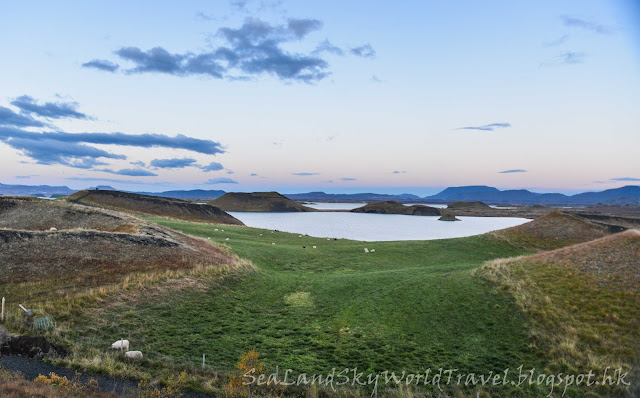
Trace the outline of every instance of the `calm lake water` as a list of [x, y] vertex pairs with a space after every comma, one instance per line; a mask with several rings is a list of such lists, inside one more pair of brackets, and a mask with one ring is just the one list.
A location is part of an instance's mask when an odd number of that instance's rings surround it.
[[531, 221], [523, 218], [479, 217], [457, 217], [462, 221], [454, 222], [437, 221], [439, 217], [398, 215], [366, 214], [342, 212], [277, 213], [241, 212], [228, 212], [248, 226], [253, 227], [303, 234], [324, 238], [342, 238], [365, 241], [427, 240], [471, 236], [485, 233], [490, 231], [519, 225]]
[[320, 210], [351, 210], [366, 205], [367, 203], [354, 203], [350, 202], [340, 203], [311, 202], [303, 203], [303, 205], [308, 207]]

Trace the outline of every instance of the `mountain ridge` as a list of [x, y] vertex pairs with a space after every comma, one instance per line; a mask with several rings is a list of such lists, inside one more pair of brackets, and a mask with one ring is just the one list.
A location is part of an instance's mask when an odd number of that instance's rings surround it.
[[[369, 192], [349, 194], [335, 194], [318, 191], [299, 193], [284, 194], [287, 198], [298, 201], [328, 201], [341, 202], [346, 201], [375, 202], [392, 200], [407, 203], [450, 203], [458, 201], [480, 201], [491, 204], [548, 205], [590, 205], [595, 204], [626, 205], [640, 205], [640, 185], [631, 185], [600, 191], [592, 191], [569, 195], [558, 193], [537, 193], [524, 189], [513, 189], [501, 190], [497, 188], [483, 185], [473, 185], [470, 186], [449, 187], [434, 195], [422, 197], [408, 193], [398, 194], [382, 194]], [[40, 185], [36, 186], [22, 185], [6, 185], [0, 183], [0, 195], [23, 196], [43, 196], [48, 197], [55, 196], [70, 195], [77, 191], [64, 186], [56, 186]], [[196, 190], [175, 190], [159, 192], [131, 192], [144, 195], [157, 196], [178, 199], [204, 199], [209, 200], [219, 198], [228, 192], [221, 190]]]

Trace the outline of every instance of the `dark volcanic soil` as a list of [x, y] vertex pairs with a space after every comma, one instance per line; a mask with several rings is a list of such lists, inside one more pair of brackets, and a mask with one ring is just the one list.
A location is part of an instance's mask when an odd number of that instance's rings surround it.
[[37, 359], [41, 359], [45, 357], [63, 357], [68, 354], [66, 350], [50, 343], [42, 336], [11, 336], [8, 340], [0, 349], [0, 353], [3, 355], [11, 355]]

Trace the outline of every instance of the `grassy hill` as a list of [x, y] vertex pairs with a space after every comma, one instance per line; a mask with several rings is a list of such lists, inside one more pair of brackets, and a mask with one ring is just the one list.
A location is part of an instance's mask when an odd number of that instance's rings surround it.
[[[638, 308], [638, 233], [630, 231], [558, 250], [509, 260], [498, 260], [532, 253], [496, 234], [434, 241], [366, 242], [324, 239], [239, 226], [221, 226], [152, 217], [136, 224], [137, 236], [176, 242], [167, 253], [152, 245], [148, 251], [135, 247], [107, 247], [95, 249], [160, 257], [152, 262], [162, 267], [176, 261], [172, 252], [184, 253], [202, 243], [230, 259], [228, 264], [180, 269], [134, 268], [120, 279], [109, 279], [112, 274], [120, 275], [135, 258], [130, 256], [118, 267], [87, 267], [94, 283], [70, 287], [82, 272], [72, 268], [57, 278], [39, 276], [59, 267], [76, 267], [82, 260], [79, 256], [61, 264], [27, 273], [34, 281], [15, 280], [0, 283], [0, 289], [9, 292], [10, 303], [23, 302], [56, 320], [59, 328], [45, 335], [69, 346], [73, 355], [57, 362], [75, 368], [136, 379], [164, 380], [186, 369], [189, 387], [224, 394], [224, 386], [242, 354], [254, 348], [260, 352], [267, 371], [292, 369], [294, 373], [324, 373], [347, 367], [366, 373], [386, 371], [423, 373], [427, 369], [457, 369], [458, 374], [503, 372], [506, 368], [558, 372], [582, 371], [587, 366], [627, 365], [637, 358]], [[476, 397], [477, 391], [487, 396], [539, 397], [549, 394], [548, 386], [510, 385], [500, 386], [426, 386], [409, 386], [391, 390], [381, 384], [378, 396]], [[32, 242], [6, 256], [31, 261], [26, 249], [32, 247], [46, 259], [59, 252], [78, 253], [93, 250], [90, 242], [66, 234], [74, 231], [41, 232], [29, 232]], [[370, 395], [370, 388], [349, 386], [335, 392], [328, 388], [287, 390], [286, 395], [304, 396], [351, 397]], [[112, 340], [125, 337], [146, 356], [141, 364], [128, 361], [108, 349]], [[605, 388], [589, 390], [593, 396], [612, 396], [615, 391]], [[585, 396], [585, 390], [569, 386], [567, 396]], [[56, 237], [58, 233], [69, 246], [56, 250]], [[52, 249], [38, 242], [52, 239]], [[201, 369], [202, 354], [206, 354], [207, 366]], [[126, 239], [133, 234], [110, 233]], [[254, 263], [256, 272], [235, 272], [252, 269]], [[484, 264], [479, 276], [473, 272]], [[575, 226], [573, 218], [565, 226]], [[377, 250], [366, 254], [363, 248]]]
[[67, 201], [91, 206], [95, 206], [147, 215], [166, 217], [189, 221], [233, 225], [244, 225], [240, 221], [218, 208], [210, 205], [201, 205], [178, 199], [168, 198], [107, 190], [83, 190], [66, 197]]
[[[492, 258], [523, 254], [522, 250], [487, 236], [434, 241], [365, 243], [347, 240], [329, 240], [267, 230], [232, 226], [216, 230], [215, 226], [162, 219], [152, 219], [173, 229], [228, 245], [237, 254], [256, 265], [258, 272], [244, 274], [241, 278], [226, 279], [207, 288], [174, 290], [170, 289], [146, 291], [143, 299], [134, 297], [69, 320], [77, 353], [71, 364], [119, 373], [119, 363], [111, 365], [107, 358], [97, 363], [95, 347], [105, 346], [115, 335], [124, 334], [143, 351], [149, 360], [146, 367], [126, 368], [130, 374], [158, 377], [171, 369], [190, 369], [193, 385], [208, 386], [219, 392], [227, 374], [232, 371], [243, 352], [256, 347], [269, 370], [292, 368], [296, 372], [330, 372], [331, 368], [356, 367], [362, 372], [395, 371], [423, 372], [427, 367], [459, 368], [461, 372], [488, 372], [516, 366], [539, 367], [539, 360], [526, 344], [527, 322], [506, 298], [492, 292], [489, 286], [470, 272]], [[211, 369], [198, 370], [204, 352], [216, 371], [217, 384], [211, 381]], [[448, 394], [464, 396], [458, 387], [444, 387]], [[350, 397], [371, 393], [351, 388]], [[535, 389], [524, 388], [531, 397], [538, 396]], [[503, 393], [513, 393], [518, 390], [507, 386]], [[333, 396], [338, 395], [326, 388], [322, 394]], [[376, 253], [364, 253], [364, 247], [376, 249]], [[464, 392], [475, 397], [475, 388]], [[437, 388], [425, 389], [438, 396]], [[480, 391], [495, 390], [484, 386]]]
[[364, 206], [351, 210], [351, 212], [360, 213], [391, 214], [413, 215], [430, 216], [440, 216], [441, 214], [440, 209], [422, 205], [417, 205], [407, 206], [395, 201], [383, 201], [368, 204]]
[[220, 197], [209, 202], [208, 203], [226, 211], [267, 212], [308, 212], [317, 210], [305, 206], [286, 197], [276, 192], [256, 192], [252, 193], [227, 193]]
[[547, 250], [592, 240], [603, 237], [610, 234], [610, 230], [605, 226], [594, 223], [582, 218], [566, 213], [556, 211], [524, 224], [514, 227], [494, 232], [493, 234], [497, 237], [518, 246], [531, 249]]
[[[549, 370], [580, 373], [592, 370], [601, 376], [608, 365], [613, 369], [620, 367], [633, 373], [626, 378], [627, 382], [633, 381], [637, 392], [640, 373], [637, 368], [640, 357], [640, 289], [640, 232], [631, 230], [584, 243], [526, 257], [490, 261], [478, 272], [513, 299], [521, 311], [527, 314], [532, 323], [531, 335], [536, 345], [549, 347]], [[623, 394], [624, 389], [620, 386], [600, 389], [601, 395]]]

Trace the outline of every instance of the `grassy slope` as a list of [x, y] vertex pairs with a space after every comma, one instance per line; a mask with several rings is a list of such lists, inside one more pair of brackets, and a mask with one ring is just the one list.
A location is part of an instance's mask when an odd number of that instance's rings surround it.
[[[243, 352], [256, 347], [269, 367], [292, 368], [297, 372], [328, 372], [333, 367], [357, 367], [361, 370], [378, 371], [388, 370], [420, 372], [429, 367], [457, 368], [465, 372], [484, 372], [519, 366], [532, 367], [538, 364], [527, 344], [525, 320], [508, 300], [471, 275], [471, 271], [489, 259], [523, 254], [520, 250], [503, 242], [483, 236], [459, 239], [416, 242], [367, 243], [344, 240], [333, 241], [243, 227], [223, 226], [224, 231], [214, 231], [214, 226], [159, 219], [153, 221], [186, 233], [226, 243], [240, 256], [253, 262], [260, 271], [210, 289], [157, 292], [139, 300], [109, 307], [75, 331], [75, 339], [84, 341], [85, 345], [103, 345], [123, 333], [152, 360], [168, 359], [195, 366], [206, 352], [210, 364], [220, 369], [231, 370]], [[364, 254], [363, 247], [376, 248], [376, 253]]]
[[[586, 373], [592, 368], [600, 377], [607, 366], [614, 368], [623, 367], [626, 371], [636, 368], [626, 381], [635, 380], [635, 390], [640, 374], [637, 368], [640, 361], [640, 294], [640, 232], [629, 231], [577, 245], [525, 257], [495, 260], [488, 263], [477, 272], [492, 282], [514, 299], [520, 309], [529, 316], [532, 322], [531, 335], [538, 344], [549, 347], [550, 370], [554, 372]], [[624, 394], [624, 389], [617, 387], [612, 389], [599, 389], [601, 395]]]
[[562, 247], [592, 240], [606, 236], [610, 233], [607, 228], [570, 214], [557, 211], [518, 226], [492, 232], [493, 235], [510, 243], [516, 246], [532, 249], [543, 250], [550, 250]]

